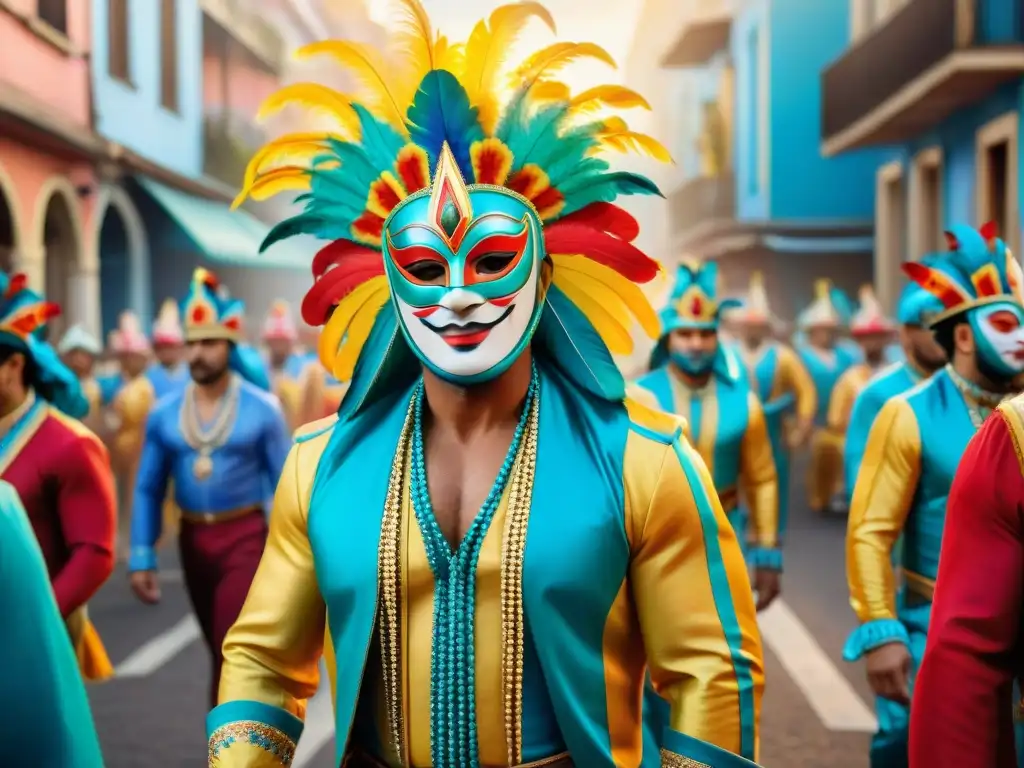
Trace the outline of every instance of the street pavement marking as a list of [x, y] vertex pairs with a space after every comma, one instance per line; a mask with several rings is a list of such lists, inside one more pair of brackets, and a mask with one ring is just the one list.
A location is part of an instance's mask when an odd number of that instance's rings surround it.
[[200, 637], [201, 631], [198, 623], [193, 614], [189, 614], [171, 628], [152, 639], [137, 649], [115, 669], [115, 676], [119, 678], [131, 678], [148, 676], [167, 663], [175, 656]]
[[311, 762], [333, 737], [335, 724], [332, 699], [330, 689], [330, 682], [325, 663], [321, 659], [320, 668], [320, 684], [317, 692], [309, 702], [307, 709], [304, 729], [296, 749], [292, 764], [293, 768], [301, 768]]
[[795, 614], [781, 599], [777, 600], [759, 615], [759, 623], [763, 640], [779, 660], [826, 728], [832, 731], [875, 733], [877, 726], [876, 718]]

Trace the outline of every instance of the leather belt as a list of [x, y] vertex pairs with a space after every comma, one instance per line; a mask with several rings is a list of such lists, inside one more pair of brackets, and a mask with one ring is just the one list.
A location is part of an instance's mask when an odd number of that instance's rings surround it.
[[211, 525], [239, 519], [253, 513], [258, 512], [262, 514], [262, 508], [258, 506], [250, 506], [221, 512], [212, 512], [204, 513], [184, 511], [181, 512], [181, 520], [190, 524], [205, 525]]
[[[388, 764], [360, 749], [354, 748], [346, 754], [341, 764], [341, 768], [390, 768]], [[535, 761], [516, 765], [511, 768], [574, 768], [574, 762], [567, 751], [561, 754]], [[481, 766], [481, 768], [493, 768], [489, 766]]]
[[904, 570], [903, 575], [908, 594], [920, 599], [921, 602], [932, 602], [934, 598], [935, 581], [929, 578], [911, 571]]
[[739, 496], [737, 487], [733, 486], [720, 490], [718, 494], [723, 511], [728, 512], [732, 511], [737, 508], [738, 504]]

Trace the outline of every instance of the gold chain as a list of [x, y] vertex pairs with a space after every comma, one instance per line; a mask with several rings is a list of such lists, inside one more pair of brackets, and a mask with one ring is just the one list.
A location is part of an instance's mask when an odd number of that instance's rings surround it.
[[204, 431], [199, 418], [195, 392], [197, 386], [191, 381], [186, 388], [179, 419], [179, 425], [184, 438], [192, 449], [205, 453], [210, 453], [216, 448], [221, 446], [229, 437], [237, 415], [241, 388], [239, 376], [232, 374], [230, 382], [210, 428]]

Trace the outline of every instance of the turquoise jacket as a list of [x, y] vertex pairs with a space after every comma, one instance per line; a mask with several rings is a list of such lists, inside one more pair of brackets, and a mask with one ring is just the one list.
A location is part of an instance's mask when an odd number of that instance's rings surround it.
[[798, 354], [814, 383], [817, 395], [817, 409], [815, 417], [815, 424], [820, 427], [826, 425], [831, 394], [837, 382], [844, 372], [857, 362], [857, 357], [848, 349], [838, 345], [833, 351], [833, 360], [827, 361], [820, 352], [808, 345], [802, 344], [795, 348]]
[[38, 768], [103, 768], [103, 760], [84, 685], [68, 633], [55, 601], [45, 563], [24, 509], [13, 487], [0, 481], [0, 614], [9, 618], [0, 634], [0, 657], [6, 661], [6, 668], [0, 676], [0, 734], [11, 751], [7, 764]]

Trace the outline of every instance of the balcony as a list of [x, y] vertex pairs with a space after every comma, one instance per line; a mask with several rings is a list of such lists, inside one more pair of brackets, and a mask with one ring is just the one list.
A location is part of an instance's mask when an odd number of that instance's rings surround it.
[[828, 156], [858, 148], [904, 142], [937, 124], [957, 110], [977, 102], [1004, 83], [1024, 75], [1024, 14], [1015, 8], [1016, 22], [1008, 25], [1000, 16], [1008, 5], [997, 0], [911, 0], [891, 18], [862, 39], [822, 73], [822, 153]]
[[731, 172], [715, 176], [694, 178], [684, 184], [669, 196], [669, 207], [671, 219], [671, 232], [673, 240], [678, 242], [691, 240], [690, 236], [698, 226], [711, 225], [734, 220], [735, 214], [735, 181]]
[[665, 68], [686, 68], [699, 66], [706, 63], [714, 54], [728, 47], [733, 16], [732, 0], [689, 0], [689, 8], [675, 41], [662, 59], [661, 65]]

